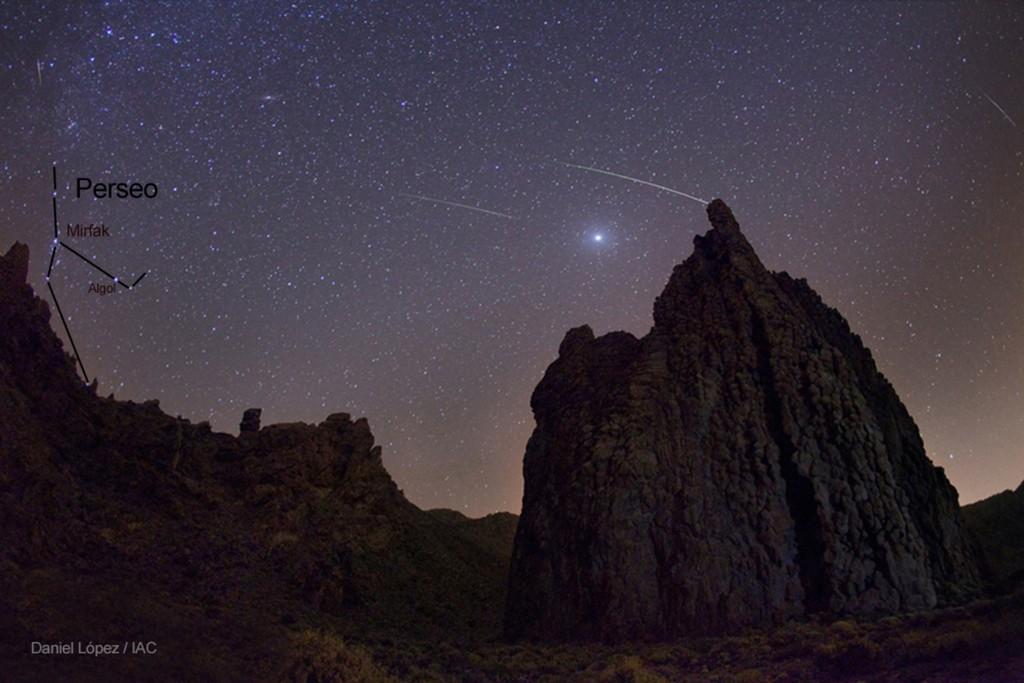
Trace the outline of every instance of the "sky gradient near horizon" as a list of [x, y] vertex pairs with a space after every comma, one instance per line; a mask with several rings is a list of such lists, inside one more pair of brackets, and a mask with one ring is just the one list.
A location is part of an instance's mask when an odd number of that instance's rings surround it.
[[[1017, 486], [1024, 474], [1024, 3], [402, 3], [0, 3], [0, 249], [19, 239], [32, 247], [31, 284], [43, 294], [52, 232], [50, 164], [59, 166], [60, 223], [105, 223], [112, 236], [67, 241], [116, 274], [149, 273], [137, 289], [99, 298], [87, 286], [104, 279], [61, 250], [53, 281], [85, 365], [104, 393], [135, 400], [158, 398], [165, 411], [235, 433], [244, 408], [262, 407], [264, 422], [321, 421], [332, 411], [367, 416], [393, 478], [415, 504], [478, 514], [521, 507], [521, 460], [533, 423], [528, 400], [567, 329], [587, 322], [598, 334], [617, 329], [646, 334], [654, 300], [707, 223], [703, 206], [680, 195], [578, 167], [601, 168], [707, 199], [725, 198], [767, 267], [803, 277], [851, 322], [919, 424], [929, 453], [968, 502]], [[75, 199], [75, 179], [156, 182], [160, 194], [153, 200]]]

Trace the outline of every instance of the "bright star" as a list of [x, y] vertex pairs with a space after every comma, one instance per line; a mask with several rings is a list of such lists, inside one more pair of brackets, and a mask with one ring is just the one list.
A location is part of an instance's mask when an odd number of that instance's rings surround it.
[[593, 236], [593, 240], [596, 242], [602, 242], [604, 238], [603, 234], [599, 233], [598, 233]]

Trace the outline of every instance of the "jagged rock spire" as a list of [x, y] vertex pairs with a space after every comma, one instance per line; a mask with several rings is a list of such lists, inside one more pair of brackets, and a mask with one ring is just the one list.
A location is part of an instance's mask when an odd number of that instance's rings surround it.
[[977, 588], [977, 571], [961, 526], [955, 490], [926, 456], [915, 424], [857, 336], [804, 282], [765, 270], [725, 202], [717, 199], [707, 206], [712, 230], [694, 239], [694, 254], [676, 268], [655, 306], [655, 327], [641, 340], [620, 331], [595, 338], [587, 326], [571, 330], [530, 401], [537, 423], [524, 458], [524, 501], [511, 568], [506, 626], [510, 636], [627, 639], [721, 632], [811, 614], [871, 614], [934, 606], [969, 594]]
[[721, 199], [715, 199], [707, 205], [707, 212], [709, 220], [713, 228], [718, 229], [739, 231], [739, 226], [731, 210], [725, 202]]

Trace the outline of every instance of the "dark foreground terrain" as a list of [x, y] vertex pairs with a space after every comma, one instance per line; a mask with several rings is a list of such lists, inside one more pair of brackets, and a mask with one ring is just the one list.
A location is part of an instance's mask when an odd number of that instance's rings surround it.
[[[0, 617], [0, 681], [358, 681], [1024, 680], [1024, 594], [1013, 592], [1024, 566], [1019, 521], [1024, 487], [967, 508], [965, 517], [992, 596], [959, 606], [873, 620], [805, 621], [718, 638], [692, 637], [638, 644], [535, 644], [501, 639], [507, 578], [517, 518], [504, 513], [473, 521], [448, 510], [423, 511], [408, 502], [384, 469], [367, 422], [338, 412], [320, 423], [259, 426], [251, 419], [239, 437], [163, 414], [156, 402], [138, 404], [101, 396], [78, 379], [72, 361], [51, 329], [51, 311], [27, 286], [28, 251], [18, 244], [0, 259]], [[128, 646], [128, 654], [32, 654], [33, 643], [68, 643], [74, 650], [99, 645]], [[139, 642], [151, 652], [131, 653]]]
[[980, 602], [965, 607], [873, 621], [842, 620], [830, 623], [792, 623], [778, 628], [731, 637], [689, 639], [679, 643], [631, 644], [616, 646], [585, 645], [543, 646], [527, 644], [492, 644], [462, 649], [449, 645], [374, 644], [361, 651], [367, 659], [374, 658], [382, 670], [359, 680], [440, 681], [588, 681], [654, 683], [677, 681], [1015, 681], [1024, 679], [1024, 593]]

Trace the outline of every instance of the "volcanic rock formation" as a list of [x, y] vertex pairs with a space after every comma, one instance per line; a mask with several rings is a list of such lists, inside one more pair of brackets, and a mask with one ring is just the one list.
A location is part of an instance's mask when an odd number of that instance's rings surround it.
[[240, 433], [251, 432], [258, 432], [260, 428], [261, 409], [255, 408], [251, 408], [244, 411], [239, 427]]
[[974, 593], [978, 572], [965, 542], [955, 490], [926, 456], [916, 425], [864, 346], [837, 311], [825, 305], [805, 281], [765, 269], [723, 201], [715, 200], [707, 208], [713, 230], [694, 239], [694, 254], [676, 268], [654, 307], [654, 327], [643, 339], [618, 331], [597, 338], [586, 325], [569, 331], [531, 400], [537, 425], [526, 449], [524, 502], [514, 548], [506, 616], [508, 635], [561, 639], [588, 638], [620, 639], [720, 632], [812, 614], [876, 614], [930, 607]]
[[[321, 627], [344, 635], [395, 634], [412, 637], [443, 633], [452, 639], [498, 634], [514, 516], [505, 514], [472, 521], [453, 511], [424, 512], [406, 500], [383, 466], [367, 421], [337, 412], [318, 425], [296, 423], [259, 427], [259, 411], [247, 411], [240, 438], [166, 415], [153, 400], [141, 404], [101, 397], [81, 380], [50, 325], [50, 309], [27, 285], [28, 249], [18, 243], [0, 261], [0, 634], [0, 669], [3, 680], [153, 680], [158, 670], [165, 680], [290, 680], [285, 670], [304, 656], [293, 643], [309, 643]], [[91, 640], [98, 643], [155, 642], [159, 652], [145, 657], [32, 657], [29, 644]], [[335, 672], [319, 670], [293, 680], [341, 680]]]

